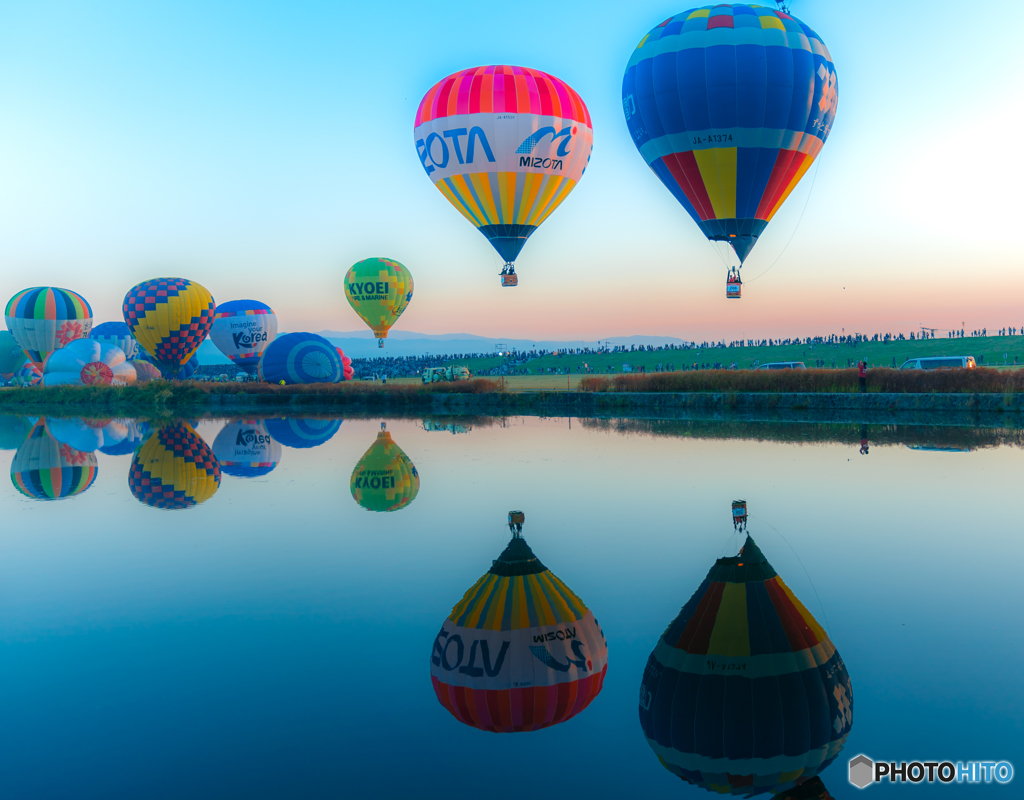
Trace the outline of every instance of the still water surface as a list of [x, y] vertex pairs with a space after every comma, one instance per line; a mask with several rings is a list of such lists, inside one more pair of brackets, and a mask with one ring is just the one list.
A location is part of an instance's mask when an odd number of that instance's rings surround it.
[[[775, 570], [830, 636], [846, 664], [856, 700], [846, 749], [819, 775], [833, 798], [863, 796], [847, 782], [847, 761], [860, 752], [879, 760], [1006, 760], [1024, 768], [1024, 643], [1020, 623], [1024, 550], [1016, 512], [1024, 455], [1013, 432], [920, 430], [586, 422], [566, 419], [385, 420], [390, 437], [406, 456], [391, 498], [353, 497], [352, 474], [373, 481], [374, 464], [363, 459], [380, 433], [381, 420], [193, 421], [198, 436], [218, 455], [219, 482], [194, 471], [188, 492], [156, 487], [132, 467], [155, 429], [142, 422], [98, 432], [55, 420], [5, 420], [2, 441], [13, 476], [0, 487], [0, 796], [11, 798], [439, 797], [712, 797], [662, 768], [639, 726], [638, 691], [652, 649], [719, 557], [735, 555], [744, 541], [731, 524], [730, 501], [745, 497], [750, 511], [748, 530]], [[546, 729], [501, 735], [464, 725], [440, 704], [431, 681], [431, 656], [445, 618], [509, 544], [508, 510], [525, 512], [522, 535], [541, 562], [592, 612], [607, 643], [607, 671], [601, 690], [583, 710]], [[1007, 786], [873, 786], [872, 795], [1017, 796], [1022, 777]], [[257, 464], [233, 460], [231, 446], [249, 429], [272, 438]], [[53, 434], [85, 448], [58, 476], [44, 451]]]

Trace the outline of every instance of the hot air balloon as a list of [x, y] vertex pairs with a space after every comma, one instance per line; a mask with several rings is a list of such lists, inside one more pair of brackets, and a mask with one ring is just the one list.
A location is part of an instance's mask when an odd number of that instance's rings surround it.
[[417, 469], [398, 445], [394, 443], [383, 423], [375, 441], [359, 460], [350, 478], [350, 490], [353, 497], [360, 506], [371, 511], [393, 511], [403, 508], [412, 502], [418, 493], [420, 483]]
[[151, 380], [161, 379], [163, 377], [158, 367], [150, 361], [139, 358], [130, 362], [136, 369], [137, 383], [145, 383]]
[[122, 350], [128, 360], [135, 359], [139, 351], [138, 344], [125, 322], [112, 321], [103, 323], [92, 328], [88, 338], [114, 345]]
[[345, 279], [345, 295], [352, 308], [371, 329], [378, 341], [378, 346], [382, 347], [389, 330], [408, 306], [413, 296], [413, 279], [408, 269], [397, 261], [385, 258], [369, 258], [356, 263], [349, 270]]
[[16, 370], [21, 368], [27, 359], [25, 353], [9, 331], [0, 331], [0, 377], [4, 380], [10, 380]]
[[460, 722], [490, 732], [516, 732], [536, 730], [561, 723], [583, 711], [601, 691], [607, 668], [607, 642], [593, 614], [574, 593], [539, 561], [520, 534], [523, 512], [510, 512], [509, 523], [513, 538], [492, 566], [455, 606], [436, 637], [431, 654], [431, 679], [439, 702]]
[[51, 417], [46, 419], [46, 431], [57, 441], [81, 452], [92, 452], [103, 447], [113, 446], [122, 441], [128, 434], [128, 427], [123, 420], [100, 419], [62, 418]]
[[278, 338], [267, 347], [260, 359], [257, 373], [260, 380], [276, 384], [282, 381], [286, 384], [337, 383], [343, 379], [342, 362], [334, 346], [317, 334], [303, 332], [286, 334]]
[[43, 365], [43, 382], [45, 386], [72, 385], [126, 385], [134, 383], [137, 377], [135, 368], [118, 346], [107, 342], [90, 339], [79, 339], [48, 355]]
[[36, 287], [21, 291], [12, 297], [6, 306], [5, 317], [7, 327], [30, 361], [40, 365], [49, 353], [77, 339], [88, 337], [92, 326], [92, 310], [84, 298], [72, 291], [53, 287]]
[[[816, 32], [784, 11], [746, 4], [720, 4], [686, 11], [662, 22], [645, 36], [630, 57], [623, 80], [622, 99], [627, 125], [641, 156], [710, 240], [730, 243], [741, 265], [767, 225], [821, 151], [834, 121], [838, 96], [837, 76], [830, 54]], [[740, 297], [738, 268], [730, 269], [727, 297]]]
[[351, 359], [346, 355], [344, 353], [341, 348], [336, 348], [343, 365], [343, 378], [345, 381], [354, 379], [354, 370], [351, 365]]
[[17, 450], [24, 441], [33, 424], [24, 417], [9, 415], [0, 415], [0, 449]]
[[514, 262], [529, 237], [576, 186], [588, 164], [594, 139], [589, 111], [577, 93], [563, 81], [539, 70], [494, 64], [465, 70], [450, 75], [433, 86], [422, 99], [415, 117], [414, 140], [421, 164], [434, 185], [488, 240], [506, 263], [501, 273], [503, 286], [517, 285]]
[[39, 365], [31, 361], [26, 361], [12, 376], [10, 380], [13, 385], [25, 387], [34, 387], [42, 384], [43, 375]]
[[107, 455], [114, 456], [129, 455], [133, 454], [150, 432], [149, 424], [142, 420], [133, 420], [127, 419], [118, 421], [126, 430], [125, 436], [119, 441], [105, 442], [99, 447], [99, 451]]
[[25, 497], [41, 500], [57, 500], [79, 495], [92, 486], [98, 471], [97, 459], [93, 453], [81, 452], [59, 442], [47, 433], [45, 419], [40, 419], [33, 427], [15, 455], [11, 467], [11, 478], [14, 485]]
[[[150, 355], [141, 349], [137, 352], [137, 358], [131, 362], [136, 368], [137, 374], [141, 374], [138, 367], [140, 363], [147, 364], [156, 369], [157, 373], [153, 378], [165, 378], [169, 380], [188, 380], [194, 375], [199, 366], [198, 356], [194, 355], [176, 370], [160, 364]], [[151, 371], [147, 370], [145, 374], [150, 375]]]
[[146, 441], [132, 460], [128, 479], [131, 492], [141, 502], [152, 507], [164, 509], [186, 509], [206, 501], [216, 493], [221, 479], [221, 468], [211, 449], [187, 422], [180, 421], [158, 428]]
[[318, 446], [330, 440], [340, 428], [343, 420], [339, 419], [325, 419], [297, 418], [286, 418], [268, 419], [264, 420], [266, 430], [275, 441], [285, 446], [298, 449], [306, 449]]
[[213, 443], [213, 451], [220, 465], [223, 473], [231, 476], [248, 478], [264, 476], [272, 471], [281, 459], [281, 445], [272, 438], [261, 420], [235, 420], [227, 423], [218, 434]]
[[853, 712], [852, 686], [844, 662], [824, 630], [780, 578], [748, 534], [739, 555], [720, 559], [662, 636], [648, 660], [640, 690], [639, 720], [649, 744], [667, 769], [687, 782], [716, 793], [750, 796], [765, 792], [782, 792], [815, 776], [835, 760], [851, 729]]
[[268, 305], [254, 300], [235, 300], [218, 305], [215, 310], [213, 324], [210, 331], [210, 338], [222, 353], [230, 359], [232, 363], [250, 373], [256, 372], [260, 356], [277, 335], [278, 324], [276, 315]]
[[181, 368], [189, 362], [209, 332], [212, 324], [215, 304], [212, 295], [200, 284], [182, 278], [159, 278], [143, 282], [132, 288], [125, 297], [123, 305], [124, 320], [139, 345], [150, 355], [166, 377], [172, 378], [178, 375]]

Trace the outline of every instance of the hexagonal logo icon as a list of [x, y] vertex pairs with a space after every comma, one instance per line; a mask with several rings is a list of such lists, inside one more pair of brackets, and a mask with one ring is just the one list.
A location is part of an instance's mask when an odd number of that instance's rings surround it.
[[872, 760], [862, 754], [850, 759], [849, 766], [849, 782], [853, 785], [861, 789], [866, 788], [873, 780], [874, 765]]

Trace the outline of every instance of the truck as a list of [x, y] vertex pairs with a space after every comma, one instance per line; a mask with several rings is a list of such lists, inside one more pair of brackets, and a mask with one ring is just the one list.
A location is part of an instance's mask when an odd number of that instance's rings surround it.
[[446, 367], [428, 367], [423, 370], [422, 377], [422, 382], [426, 384], [434, 382], [445, 381], [449, 382], [463, 380], [471, 380], [471, 374], [467, 366], [448, 366]]

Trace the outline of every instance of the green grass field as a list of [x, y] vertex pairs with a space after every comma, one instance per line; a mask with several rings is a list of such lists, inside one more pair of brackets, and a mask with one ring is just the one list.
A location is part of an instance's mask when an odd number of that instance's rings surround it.
[[[576, 368], [586, 362], [592, 372], [621, 374], [623, 364], [628, 363], [634, 368], [644, 366], [648, 372], [654, 371], [659, 364], [679, 370], [697, 363], [712, 364], [719, 361], [727, 368], [735, 362], [740, 369], [751, 369], [756, 361], [763, 363], [778, 361], [804, 361], [808, 368], [814, 368], [816, 359], [824, 359], [826, 368], [845, 368], [864, 358], [870, 367], [898, 367], [909, 358], [948, 355], [972, 355], [982, 367], [1004, 368], [1004, 352], [1006, 368], [1013, 369], [1015, 356], [1021, 362], [1017, 367], [1024, 367], [1024, 336], [902, 341], [884, 343], [866, 342], [836, 345], [791, 345], [756, 347], [714, 348], [703, 350], [670, 350], [560, 356], [548, 355], [528, 361], [523, 365], [535, 376], [549, 368], [577, 375]], [[504, 359], [493, 356], [449, 362], [467, 366], [477, 375], [485, 375], [489, 370], [502, 364]]]

